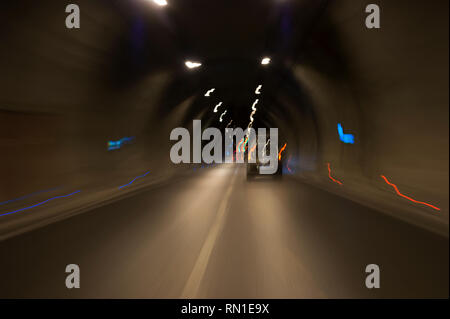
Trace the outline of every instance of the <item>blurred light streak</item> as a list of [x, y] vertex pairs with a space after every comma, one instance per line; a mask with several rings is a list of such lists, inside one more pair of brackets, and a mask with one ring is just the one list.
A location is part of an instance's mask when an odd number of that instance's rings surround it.
[[337, 125], [339, 137], [342, 142], [349, 144], [354, 144], [354, 136], [351, 134], [345, 134], [344, 135], [342, 126], [339, 122]]
[[254, 111], [258, 110], [256, 108], [256, 105], [259, 101], [259, 99], [256, 99], [252, 106], [252, 110]]
[[224, 103], [222, 102], [221, 102], [217, 104], [214, 109], [214, 111], [216, 114], [218, 110], [218, 106], [219, 107]]
[[221, 115], [219, 121], [222, 122], [223, 121], [223, 117], [227, 112], [227, 110], [225, 110]]
[[254, 153], [256, 149], [256, 143], [249, 152], [248, 156], [248, 160], [251, 160], [252, 156], [253, 152]]
[[260, 85], [256, 88], [255, 93], [256, 94], [258, 95], [261, 94], [260, 89], [261, 91], [262, 85]]
[[246, 130], [248, 132], [244, 133], [248, 135], [249, 133], [250, 135], [250, 130], [252, 127], [253, 123], [251, 122], [249, 122], [249, 123]]
[[250, 118], [251, 122], [250, 121], [249, 126], [250, 128], [253, 123], [254, 121], [253, 115], [256, 113], [256, 110], [252, 111], [252, 113], [250, 114]]
[[119, 149], [121, 148], [123, 144], [127, 144], [134, 140], [136, 138], [134, 137], [125, 137], [117, 141], [107, 141], [108, 151]]
[[291, 174], [292, 172], [292, 171], [289, 166], [289, 164], [291, 160], [291, 157], [293, 156], [289, 156], [286, 166], [286, 167]]
[[243, 137], [238, 144], [237, 149], [236, 147], [236, 152], [240, 152], [240, 145], [243, 143], [244, 139]]
[[263, 150], [263, 156], [267, 155], [266, 154], [267, 147], [270, 142], [270, 138], [269, 138], [266, 143]]
[[399, 191], [397, 186], [389, 181], [384, 175], [380, 175], [388, 185], [392, 186], [397, 194], [398, 195], [411, 201], [418, 204], [422, 204], [430, 207], [436, 210], [440, 211], [441, 209], [428, 203], [415, 200], [403, 194]]
[[246, 136], [245, 139], [244, 143], [242, 147], [241, 152], [245, 152], [246, 146], [248, 142], [249, 138], [248, 140], [248, 136]]
[[287, 145], [287, 144], [286, 142], [279, 152], [278, 156], [278, 160], [281, 160], [281, 154], [285, 149]]
[[136, 180], [140, 178], [142, 178], [146, 176], [151, 172], [149, 171], [146, 172], [146, 173], [135, 178], [130, 182], [127, 184], [120, 186], [119, 189], [124, 188], [122, 187], [126, 187], [130, 185]]
[[25, 199], [38, 194], [48, 192], [59, 189], [62, 187], [60, 186], [61, 187], [50, 188], [52, 189], [43, 190], [28, 194], [14, 199], [9, 200], [2, 202], [0, 202], [0, 205], [2, 205], [18, 201]]
[[329, 173], [328, 175], [331, 180], [340, 185], [343, 185], [343, 183], [335, 179], [331, 176], [331, 172], [330, 163], [327, 163], [328, 169], [328, 173]]
[[241, 150], [241, 146], [244, 142], [245, 139], [244, 136], [238, 144], [235, 152], [236, 156], [235, 155], [235, 160], [238, 160], [238, 157], [240, 154], [239, 160], [241, 158], [243, 159], [244, 158], [244, 154], [241, 155], [240, 156]]
[[213, 93], [215, 90], [215, 88], [213, 88], [209, 90], [205, 93], [204, 97], [205, 96], [206, 97], [210, 97], [211, 93]]
[[13, 211], [1, 214], [0, 213], [0, 217], [16, 213], [30, 209], [34, 208], [35, 207], [40, 206], [48, 202], [56, 199], [68, 197], [78, 193], [82, 191], [80, 190], [78, 190], [74, 192], [67, 195], [63, 195], [54, 197], [46, 200], [37, 204], [27, 207], [23, 208]]

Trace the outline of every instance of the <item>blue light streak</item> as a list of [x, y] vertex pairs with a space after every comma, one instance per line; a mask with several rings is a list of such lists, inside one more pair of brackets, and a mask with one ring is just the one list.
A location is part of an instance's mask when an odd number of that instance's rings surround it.
[[123, 146], [123, 145], [131, 143], [135, 138], [136, 137], [125, 137], [117, 141], [107, 141], [108, 151], [119, 149]]
[[14, 202], [28, 198], [34, 195], [36, 195], [42, 193], [48, 192], [62, 188], [60, 187], [55, 187], [50, 189], [39, 191], [26, 195], [13, 199], [2, 202], [0, 202], [0, 205], [2, 205]]
[[126, 187], [130, 185], [136, 180], [143, 177], [147, 176], [150, 172], [149, 170], [148, 172], [147, 172], [144, 174], [135, 178], [130, 182], [127, 184], [120, 186], [119, 189], [122, 189], [120, 188]]
[[349, 144], [354, 144], [354, 136], [351, 134], [345, 134], [344, 135], [342, 126], [339, 122], [337, 125], [337, 126], [339, 137], [342, 142]]
[[13, 211], [1, 214], [0, 213], [0, 217], [16, 213], [23, 211], [28, 210], [35, 207], [40, 206], [46, 203], [55, 199], [68, 197], [78, 193], [82, 191], [80, 190], [78, 190], [74, 192], [67, 195], [63, 195], [54, 197], [46, 200], [40, 203], [27, 207], [23, 208]]

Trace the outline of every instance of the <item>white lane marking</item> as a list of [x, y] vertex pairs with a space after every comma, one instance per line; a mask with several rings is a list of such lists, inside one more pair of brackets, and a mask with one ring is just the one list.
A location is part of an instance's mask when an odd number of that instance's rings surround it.
[[184, 287], [181, 298], [185, 299], [190, 298], [194, 298], [197, 296], [201, 282], [203, 278], [213, 249], [217, 239], [224, 225], [228, 204], [236, 177], [237, 175], [235, 170], [234, 175], [221, 202], [214, 222], [207, 236], [191, 273]]

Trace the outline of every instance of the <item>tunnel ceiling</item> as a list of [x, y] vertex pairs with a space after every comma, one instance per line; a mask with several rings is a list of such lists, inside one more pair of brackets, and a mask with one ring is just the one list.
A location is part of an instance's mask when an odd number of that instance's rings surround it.
[[[120, 44], [122, 55], [117, 57], [121, 80], [125, 77], [131, 83], [158, 69], [170, 69], [173, 73], [171, 82], [165, 89], [165, 93], [160, 104], [160, 115], [166, 115], [188, 98], [195, 96], [180, 124], [185, 125], [197, 117], [214, 126], [226, 126], [229, 120], [218, 124], [216, 112], [204, 112], [221, 102], [227, 110], [227, 116], [233, 120], [233, 126], [246, 127], [249, 122], [250, 109], [255, 99], [254, 90], [260, 83], [265, 87], [260, 98], [260, 111], [255, 118], [255, 125], [265, 127], [275, 125], [276, 121], [281, 121], [288, 126], [293, 125], [286, 110], [288, 106], [279, 98], [280, 94], [288, 95], [300, 111], [310, 114], [305, 97], [298, 93], [301, 89], [291, 72], [291, 66], [300, 55], [304, 41], [328, 2], [307, 0], [299, 1], [270, 0], [234, 1], [211, 1], [203, 0], [181, 1], [173, 1], [163, 10], [153, 10], [147, 3], [137, 2], [133, 5], [127, 4], [129, 33]], [[187, 70], [184, 63], [188, 59], [194, 61], [201, 61], [202, 67], [197, 70]], [[211, 99], [203, 99], [203, 93], [213, 86], [217, 91]], [[259, 64], [264, 56], [272, 57], [272, 64], [265, 66]]]

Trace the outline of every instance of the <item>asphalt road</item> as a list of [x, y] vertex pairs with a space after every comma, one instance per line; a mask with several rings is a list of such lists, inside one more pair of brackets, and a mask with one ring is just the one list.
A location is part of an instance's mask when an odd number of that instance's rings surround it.
[[[448, 240], [317, 188], [286, 178], [280, 181], [268, 178], [247, 182], [243, 167], [216, 167], [193, 172], [182, 179], [156, 189], [149, 190], [102, 207], [0, 242], [0, 298], [30, 297], [51, 298], [335, 298], [369, 298], [448, 297], [449, 248]], [[381, 271], [381, 289], [366, 289], [365, 284], [365, 266], [373, 263], [378, 264]], [[81, 288], [68, 290], [65, 285], [65, 268], [67, 264], [79, 264], [81, 272]]]

